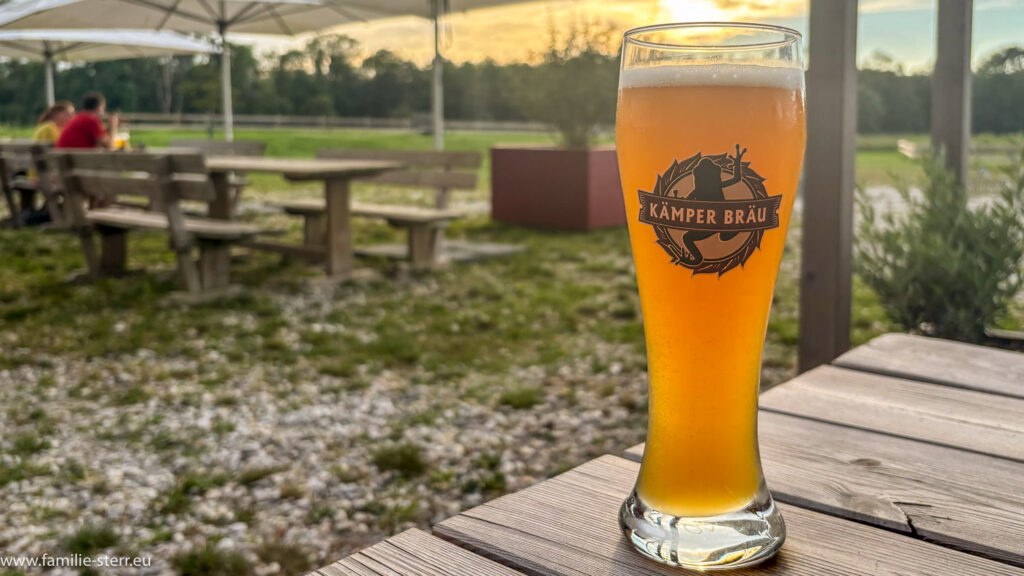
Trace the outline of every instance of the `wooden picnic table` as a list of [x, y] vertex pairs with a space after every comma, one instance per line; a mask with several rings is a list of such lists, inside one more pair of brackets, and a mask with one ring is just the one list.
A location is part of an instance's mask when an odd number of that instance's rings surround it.
[[217, 200], [211, 204], [208, 215], [217, 218], [230, 219], [232, 206], [230, 176], [234, 173], [276, 173], [291, 181], [323, 181], [326, 206], [326, 238], [323, 247], [295, 246], [263, 241], [250, 243], [254, 247], [314, 258], [324, 258], [326, 275], [345, 278], [352, 270], [354, 261], [351, 234], [351, 216], [350, 183], [354, 179], [372, 176], [403, 167], [401, 163], [385, 161], [225, 156], [212, 155], [206, 157], [206, 164], [216, 191]]
[[[855, 575], [925, 576], [1024, 575], [1024, 354], [907, 335], [889, 333], [847, 353], [830, 365], [815, 369], [762, 394], [759, 427], [761, 454], [769, 487], [783, 511], [788, 530], [787, 542], [774, 560], [735, 573], [806, 576]], [[469, 575], [650, 576], [688, 573], [649, 561], [635, 552], [618, 529], [618, 506], [633, 487], [643, 446], [639, 445], [618, 456], [606, 455], [544, 482], [465, 511], [434, 526], [433, 535], [412, 529], [315, 572], [321, 575]]]

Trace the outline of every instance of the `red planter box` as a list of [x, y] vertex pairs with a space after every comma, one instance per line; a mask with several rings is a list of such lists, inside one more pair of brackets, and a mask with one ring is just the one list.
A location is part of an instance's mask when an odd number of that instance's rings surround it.
[[492, 147], [492, 219], [518, 225], [559, 229], [580, 230], [625, 225], [625, 215], [615, 147], [604, 147], [580, 149], [566, 149], [547, 147]]

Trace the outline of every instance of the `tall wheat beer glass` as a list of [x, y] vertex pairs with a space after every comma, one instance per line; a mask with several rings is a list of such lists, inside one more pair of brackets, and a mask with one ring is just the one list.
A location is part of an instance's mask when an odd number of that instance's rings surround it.
[[783, 543], [786, 526], [764, 482], [757, 443], [757, 413], [760, 365], [769, 311], [801, 167], [805, 144], [804, 86], [799, 33], [785, 28], [748, 24], [693, 23], [644, 27], [625, 33], [618, 96], [616, 137], [623, 192], [645, 326], [650, 396], [647, 442], [637, 485], [621, 508], [620, 521], [627, 536], [641, 553], [663, 563], [703, 570], [748, 566], [771, 557]]

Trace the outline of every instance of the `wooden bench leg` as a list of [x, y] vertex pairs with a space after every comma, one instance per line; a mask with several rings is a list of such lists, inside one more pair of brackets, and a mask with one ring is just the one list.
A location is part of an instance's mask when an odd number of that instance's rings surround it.
[[98, 229], [100, 233], [100, 254], [98, 271], [102, 276], [119, 276], [124, 274], [127, 261], [127, 229], [102, 227]]
[[35, 210], [36, 198], [36, 190], [29, 190], [23, 189], [19, 191], [20, 193], [20, 210], [23, 212]]
[[202, 286], [203, 290], [210, 290], [224, 288], [229, 285], [230, 258], [230, 244], [225, 242], [207, 241], [200, 241], [200, 253], [199, 264]]
[[12, 228], [20, 228], [21, 220], [17, 204], [12, 191], [5, 186], [3, 190], [4, 197], [11, 217]]
[[192, 252], [190, 248], [186, 246], [174, 249], [179, 271], [181, 274], [186, 291], [192, 294], [199, 294], [202, 290], [202, 286], [199, 272], [195, 262], [192, 257]]
[[410, 263], [413, 269], [419, 270], [432, 268], [437, 262], [438, 234], [439, 228], [428, 224], [410, 226], [408, 230], [408, 251]]
[[327, 218], [325, 214], [305, 214], [303, 225], [303, 244], [308, 247], [322, 247], [326, 244], [327, 224]]
[[94, 238], [94, 234], [91, 228], [83, 228], [78, 231], [79, 239], [88, 273], [90, 277], [97, 277], [100, 273], [100, 259], [97, 253]]

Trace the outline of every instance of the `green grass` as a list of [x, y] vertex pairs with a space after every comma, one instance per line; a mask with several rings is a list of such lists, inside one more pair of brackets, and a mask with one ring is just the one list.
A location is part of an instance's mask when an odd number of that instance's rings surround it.
[[164, 514], [180, 514], [191, 509], [193, 498], [201, 495], [213, 488], [222, 486], [228, 482], [227, 476], [215, 473], [187, 472], [177, 480], [176, 484], [164, 497], [162, 502], [159, 506], [159, 513]]
[[172, 564], [181, 576], [246, 576], [251, 574], [252, 567], [243, 555], [234, 552], [219, 550], [212, 544], [207, 544], [205, 547], [180, 554], [172, 559]]
[[65, 544], [65, 548], [68, 552], [73, 554], [90, 555], [117, 545], [119, 540], [116, 533], [112, 527], [104, 525], [99, 526], [89, 525], [84, 525], [68, 538]]
[[404, 443], [395, 445], [381, 447], [375, 450], [372, 457], [373, 464], [382, 472], [394, 472], [397, 476], [407, 479], [422, 475], [426, 470], [428, 465], [419, 446], [409, 443]]
[[498, 400], [501, 405], [510, 407], [514, 409], [528, 409], [542, 402], [543, 400], [543, 394], [540, 389], [531, 387], [515, 387], [505, 391]]

